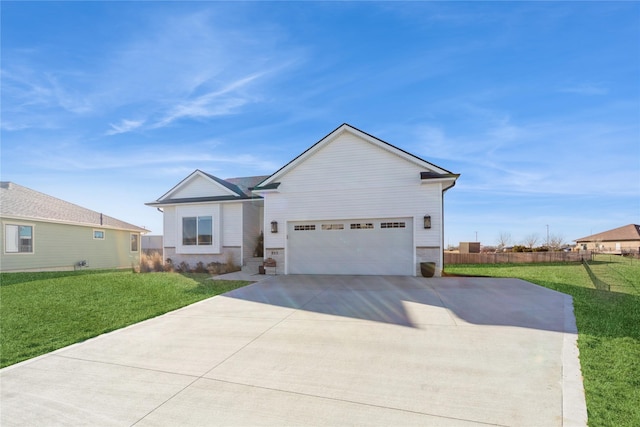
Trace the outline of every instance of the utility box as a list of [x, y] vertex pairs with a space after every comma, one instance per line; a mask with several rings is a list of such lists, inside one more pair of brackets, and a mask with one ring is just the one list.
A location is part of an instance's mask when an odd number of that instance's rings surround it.
[[480, 242], [460, 242], [459, 245], [459, 253], [480, 253]]

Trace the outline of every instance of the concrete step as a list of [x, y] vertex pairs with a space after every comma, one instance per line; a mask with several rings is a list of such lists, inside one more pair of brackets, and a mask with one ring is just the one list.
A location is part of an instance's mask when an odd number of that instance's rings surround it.
[[253, 257], [251, 258], [247, 258], [243, 261], [245, 261], [245, 264], [240, 271], [245, 272], [252, 274], [257, 274], [259, 270], [259, 266], [263, 265], [264, 259], [265, 258], [257, 257]]

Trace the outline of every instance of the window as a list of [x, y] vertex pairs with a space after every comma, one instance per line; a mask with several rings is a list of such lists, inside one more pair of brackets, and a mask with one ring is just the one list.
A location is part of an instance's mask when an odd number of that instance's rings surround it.
[[323, 224], [322, 226], [322, 230], [343, 230], [344, 228], [344, 224]]
[[190, 246], [213, 245], [212, 230], [212, 216], [200, 216], [198, 217], [183, 217], [183, 245]]
[[93, 233], [93, 238], [97, 240], [104, 240], [105, 236], [105, 234], [104, 230], [94, 230]]
[[19, 225], [11, 225], [7, 224], [5, 228], [5, 251], [8, 253], [33, 253], [33, 226]]
[[350, 224], [350, 229], [372, 229], [374, 228], [372, 223], [354, 223]]
[[131, 251], [132, 252], [138, 252], [139, 250], [139, 235], [135, 233], [131, 233], [130, 235]]
[[380, 227], [384, 229], [387, 228], [405, 228], [406, 226], [405, 222], [382, 222], [380, 226]]
[[313, 224], [309, 224], [311, 225], [295, 225], [294, 227], [294, 231], [312, 231], [316, 229], [316, 226]]

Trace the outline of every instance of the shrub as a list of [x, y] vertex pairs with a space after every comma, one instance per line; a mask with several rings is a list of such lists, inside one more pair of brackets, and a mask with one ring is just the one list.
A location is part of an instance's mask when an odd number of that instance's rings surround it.
[[207, 271], [207, 270], [203, 262], [201, 261], [196, 264], [195, 272], [198, 273], [206, 273]]
[[181, 273], [187, 273], [191, 272], [191, 268], [189, 264], [185, 261], [182, 261], [181, 263], [174, 267], [176, 272]]

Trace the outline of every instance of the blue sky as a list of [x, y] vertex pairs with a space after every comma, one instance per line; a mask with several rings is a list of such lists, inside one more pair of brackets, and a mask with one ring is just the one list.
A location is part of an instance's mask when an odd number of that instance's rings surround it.
[[499, 233], [509, 233], [514, 244], [535, 233], [545, 241], [547, 229], [567, 241], [640, 220], [640, 2], [17, 2], [1, 2], [1, 178], [162, 233], [161, 214], [143, 203], [155, 200], [196, 168], [223, 178], [270, 174], [344, 122], [462, 176], [445, 197], [446, 230], [445, 245], [477, 239], [488, 246], [497, 243]]

